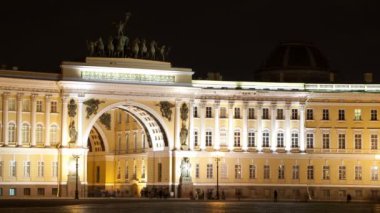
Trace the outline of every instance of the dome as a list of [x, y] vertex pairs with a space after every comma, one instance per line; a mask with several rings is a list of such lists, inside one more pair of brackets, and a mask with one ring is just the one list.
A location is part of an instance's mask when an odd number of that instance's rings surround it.
[[331, 82], [331, 76], [328, 61], [320, 51], [320, 50], [310, 43], [296, 42], [281, 42], [274, 50], [263, 64], [263, 66], [258, 70], [257, 74], [258, 80], [267, 81], [294, 82]]

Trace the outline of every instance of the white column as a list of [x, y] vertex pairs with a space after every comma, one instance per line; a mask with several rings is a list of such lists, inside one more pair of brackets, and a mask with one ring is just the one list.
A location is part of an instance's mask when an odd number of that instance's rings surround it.
[[276, 103], [272, 103], [271, 106], [271, 148], [273, 152], [276, 151], [276, 136], [277, 132], [276, 121]]
[[3, 136], [2, 141], [4, 144], [4, 145], [8, 145], [8, 104], [9, 92], [5, 92], [1, 95], [3, 95], [3, 105], [2, 110], [3, 108], [2, 114], [3, 135], [2, 133]]
[[22, 93], [18, 93], [17, 96], [17, 109], [16, 120], [17, 140], [17, 145], [20, 146], [22, 145], [22, 99], [23, 95]]
[[285, 147], [287, 151], [290, 151], [291, 149], [291, 131], [290, 127], [291, 123], [290, 124], [291, 108], [291, 104], [289, 103], [287, 103], [285, 107]]
[[32, 94], [31, 97], [31, 110], [30, 114], [31, 132], [31, 142], [32, 146], [36, 146], [36, 103], [37, 105], [36, 101], [38, 95], [36, 94]]
[[50, 122], [51, 104], [51, 95], [46, 95], [45, 98], [45, 146], [48, 147], [50, 146]]
[[246, 101], [244, 101], [243, 106], [242, 112], [243, 120], [242, 138], [242, 149], [245, 151], [247, 151], [248, 147], [248, 107], [249, 103]]
[[77, 136], [77, 140], [76, 144], [78, 147], [82, 147], [83, 143], [82, 133], [82, 129], [83, 123], [82, 125], [83, 117], [83, 98], [85, 97], [78, 97], [78, 104], [77, 123], [77, 132], [78, 132]]
[[299, 123], [299, 131], [300, 147], [300, 151], [303, 152], [304, 152], [306, 147], [305, 140], [305, 104], [303, 103], [301, 103], [299, 109], [300, 120]]
[[180, 134], [181, 125], [180, 110], [181, 106], [181, 102], [180, 100], [176, 100], [175, 117], [175, 145], [174, 149], [179, 150], [181, 149]]
[[189, 105], [189, 142], [190, 150], [194, 150], [194, 100], [190, 100]]
[[220, 148], [220, 134], [219, 129], [220, 111], [220, 101], [218, 100], [216, 100], [214, 104], [214, 111], [215, 109], [214, 118], [214, 139], [215, 143], [214, 144], [214, 148], [215, 150], [219, 150]]
[[233, 118], [233, 113], [234, 101], [229, 101], [228, 106], [228, 148], [231, 152], [233, 150], [234, 146], [234, 135]]
[[257, 149], [260, 153], [261, 152], [263, 148], [263, 144], [262, 137], [263, 139], [262, 124], [262, 103], [258, 103], [255, 109], [257, 116], [256, 121], [257, 119]]
[[68, 131], [67, 121], [68, 117], [68, 98], [67, 96], [63, 96], [62, 99], [62, 108], [61, 123], [62, 127], [61, 125], [62, 132], [61, 130], [61, 142], [62, 146], [66, 147], [68, 144], [68, 137], [67, 139]]
[[205, 101], [201, 101], [200, 106], [200, 149], [203, 150], [204, 150], [206, 146], [205, 141], [205, 111], [206, 103]]

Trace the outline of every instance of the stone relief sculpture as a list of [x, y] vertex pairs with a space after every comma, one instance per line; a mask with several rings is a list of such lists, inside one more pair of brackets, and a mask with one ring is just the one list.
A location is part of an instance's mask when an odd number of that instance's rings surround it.
[[187, 147], [183, 147], [187, 145], [188, 130], [187, 127], [186, 122], [188, 118], [188, 114], [189, 110], [186, 103], [183, 103], [180, 109], [180, 114], [182, 125], [180, 132], [180, 140], [182, 148], [183, 149]]
[[180, 138], [181, 144], [182, 146], [186, 146], [187, 145], [186, 141], [187, 142], [188, 131], [185, 124], [183, 122], [180, 133]]
[[75, 124], [74, 120], [72, 120], [69, 126], [69, 133], [70, 139], [70, 143], [75, 143], [77, 139], [77, 130], [76, 132]]
[[88, 119], [92, 114], [96, 114], [99, 106], [99, 104], [104, 103], [106, 102], [102, 101], [101, 101], [97, 99], [90, 99], [84, 102], [83, 103], [83, 104], [87, 105], [86, 110], [87, 114], [86, 118]]
[[69, 117], [73, 118], [74, 116], [75, 118], [76, 114], [77, 104], [76, 104], [74, 99], [71, 99], [68, 105], [68, 113]]
[[160, 106], [160, 109], [162, 116], [166, 118], [170, 121], [171, 121], [172, 109], [175, 105], [167, 101], [162, 101], [157, 105]]
[[107, 113], [105, 113], [101, 115], [99, 119], [102, 124], [109, 130], [111, 129], [111, 114]]
[[188, 118], [188, 114], [189, 110], [186, 103], [183, 103], [180, 109], [180, 113], [181, 119], [184, 123]]
[[180, 179], [181, 182], [191, 182], [191, 166], [190, 159], [187, 157], [183, 157], [183, 158], [180, 165], [181, 174]]

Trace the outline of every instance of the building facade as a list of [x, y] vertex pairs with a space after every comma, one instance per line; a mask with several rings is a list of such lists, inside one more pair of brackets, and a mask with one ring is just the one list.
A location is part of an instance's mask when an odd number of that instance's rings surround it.
[[[62, 75], [0, 70], [0, 196], [4, 198], [43, 197], [74, 197], [76, 186], [75, 177], [79, 177], [78, 189], [80, 197], [106, 196], [129, 197], [150, 196], [149, 191], [162, 190], [175, 197], [183, 197], [207, 195], [215, 197], [217, 192], [229, 199], [237, 196], [261, 200], [273, 198], [275, 191], [279, 200], [345, 200], [348, 194], [355, 200], [377, 200], [379, 191], [379, 146], [380, 122], [378, 118], [380, 84], [332, 84], [243, 82], [192, 80], [193, 70], [172, 67], [170, 63], [126, 58], [104, 58], [88, 57], [85, 62], [62, 62]], [[75, 157], [79, 157], [77, 170]]]

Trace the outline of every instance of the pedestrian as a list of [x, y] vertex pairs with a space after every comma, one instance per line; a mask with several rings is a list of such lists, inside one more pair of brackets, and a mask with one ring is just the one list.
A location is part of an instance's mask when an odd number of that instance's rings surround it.
[[274, 192], [274, 202], [277, 202], [277, 197], [278, 195], [276, 189]]

